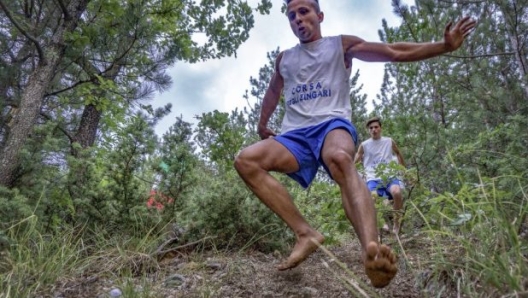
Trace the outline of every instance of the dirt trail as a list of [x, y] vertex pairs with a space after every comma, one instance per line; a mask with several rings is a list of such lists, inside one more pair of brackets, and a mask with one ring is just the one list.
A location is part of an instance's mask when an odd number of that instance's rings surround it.
[[[211, 297], [263, 297], [268, 298], [283, 297], [366, 297], [353, 293], [348, 289], [353, 288], [347, 281], [358, 279], [365, 285], [369, 285], [367, 278], [363, 271], [363, 266], [360, 260], [360, 247], [357, 240], [352, 240], [342, 246], [328, 248], [338, 262], [344, 263], [356, 277], [348, 276], [332, 257], [320, 249], [313, 254], [297, 268], [282, 272], [274, 268], [286, 256], [274, 255], [267, 255], [256, 252], [238, 255], [207, 258], [201, 262], [184, 262], [176, 259], [164, 265], [164, 271], [181, 274], [186, 279], [176, 288], [157, 288], [163, 292], [162, 297], [203, 297], [207, 295]], [[382, 289], [377, 289], [367, 286], [369, 293], [383, 297], [422, 297], [416, 286], [415, 274], [406, 268], [404, 260], [399, 258], [399, 272], [390, 285]], [[408, 258], [410, 252], [406, 251]]]
[[[408, 262], [406, 262], [393, 237], [384, 241], [395, 249], [399, 256], [399, 272], [390, 285], [382, 289], [376, 289], [368, 285], [367, 277], [363, 272], [363, 266], [360, 260], [360, 247], [357, 239], [352, 239], [341, 245], [327, 248], [336, 257], [334, 259], [320, 248], [298, 267], [287, 271], [279, 271], [274, 267], [286, 257], [278, 254], [264, 254], [260, 252], [224, 253], [206, 251], [181, 254], [176, 257], [163, 260], [157, 268], [153, 268], [147, 275], [129, 280], [128, 290], [124, 289], [120, 297], [164, 297], [168, 298], [193, 297], [259, 297], [266, 298], [285, 297], [289, 298], [306, 297], [424, 297], [417, 286], [416, 276], [424, 275], [413, 269], [428, 256], [421, 240], [403, 237], [402, 241]], [[120, 287], [109, 278], [92, 278], [88, 277], [81, 280], [72, 280], [57, 289], [52, 297], [87, 297], [96, 298], [110, 297], [110, 292]], [[361, 294], [350, 285], [349, 281], [362, 283], [361, 288], [367, 291], [366, 295]], [[343, 263], [356, 277], [348, 276], [338, 264]]]

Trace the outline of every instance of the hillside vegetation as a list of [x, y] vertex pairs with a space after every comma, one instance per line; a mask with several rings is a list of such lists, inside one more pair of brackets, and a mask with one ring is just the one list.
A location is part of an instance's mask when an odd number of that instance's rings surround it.
[[[233, 168], [233, 161], [240, 149], [258, 140], [256, 129], [262, 99], [279, 50], [268, 53], [269, 62], [249, 79], [251, 89], [243, 96], [248, 107], [227, 112], [212, 111], [197, 115], [193, 124], [178, 117], [162, 136], [155, 135], [154, 126], [173, 109], [170, 105], [158, 109], [149, 99], [153, 92], [167, 90], [171, 82], [166, 70], [177, 62], [192, 62], [231, 56], [248, 37], [255, 13], [268, 13], [272, 3], [263, 0], [254, 8], [241, 1], [208, 1], [206, 6], [191, 1], [111, 0], [6, 1], [0, 0], [0, 191], [0, 297], [129, 297], [526, 297], [528, 293], [528, 1], [442, 1], [420, 0], [411, 9], [393, 0], [394, 9], [403, 22], [399, 27], [389, 27], [383, 20], [379, 33], [381, 42], [438, 40], [447, 22], [466, 14], [478, 20], [478, 25], [462, 48], [448, 55], [418, 63], [386, 64], [384, 82], [377, 96], [363, 94], [357, 71], [351, 79], [353, 119], [363, 140], [367, 137], [364, 120], [374, 115], [382, 117], [384, 133], [397, 141], [409, 168], [394, 168], [406, 178], [404, 228], [400, 238], [383, 234], [381, 239], [398, 252], [400, 272], [393, 283], [381, 291], [367, 285], [359, 261], [358, 243], [343, 212], [338, 187], [323, 174], [305, 191], [284, 175], [275, 176], [287, 186], [302, 212], [327, 238], [326, 244], [297, 269], [280, 274], [272, 267], [290, 252], [293, 236], [283, 223], [250, 193]], [[192, 41], [194, 32], [204, 32], [209, 42], [199, 46]], [[269, 125], [278, 130], [284, 109], [278, 108]], [[378, 203], [379, 224], [391, 211]]]

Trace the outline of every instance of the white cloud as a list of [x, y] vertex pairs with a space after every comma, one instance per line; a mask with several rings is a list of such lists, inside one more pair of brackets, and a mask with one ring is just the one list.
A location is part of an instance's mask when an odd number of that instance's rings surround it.
[[[193, 116], [216, 110], [228, 113], [238, 107], [246, 106], [246, 102], [242, 96], [250, 88], [249, 81], [250, 76], [257, 76], [260, 68], [267, 64], [267, 53], [277, 48], [284, 49], [294, 46], [298, 41], [291, 31], [287, 20], [280, 10], [281, 1], [275, 1], [274, 6], [270, 15], [255, 15], [255, 26], [250, 33], [250, 38], [237, 50], [237, 58], [232, 57], [192, 64], [178, 63], [169, 71], [174, 83], [170, 90], [155, 96], [153, 104], [158, 107], [170, 102], [173, 106], [172, 114], [161, 121], [156, 128], [156, 132], [161, 135], [174, 123], [174, 118], [182, 115], [185, 122], [197, 123]], [[390, 27], [400, 25], [400, 20], [393, 14], [390, 1], [386, 0], [321, 0], [321, 8], [325, 15], [325, 19], [322, 25], [322, 32], [324, 36], [343, 34], [355, 35], [369, 41], [379, 41], [378, 31], [381, 27], [382, 19], [386, 19]], [[368, 94], [369, 102], [374, 99], [380, 88], [383, 76], [384, 63], [364, 63], [354, 59], [353, 73], [359, 69], [360, 73], [360, 84], [364, 85], [363, 91]], [[250, 0], [251, 4], [258, 0]]]

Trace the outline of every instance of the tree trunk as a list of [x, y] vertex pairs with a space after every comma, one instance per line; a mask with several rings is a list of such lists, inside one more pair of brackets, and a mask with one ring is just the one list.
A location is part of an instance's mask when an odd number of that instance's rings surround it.
[[[85, 106], [78, 129], [72, 141], [79, 144], [81, 148], [81, 150], [92, 146], [95, 142], [99, 122], [101, 118], [101, 111], [97, 110], [96, 106], [92, 104]], [[81, 157], [78, 149], [72, 144], [72, 155], [77, 158]]]
[[71, 32], [75, 29], [80, 18], [90, 0], [72, 0], [66, 8], [67, 12], [62, 14], [63, 21], [52, 37], [50, 46], [43, 48], [43, 56], [37, 66], [29, 78], [27, 86], [22, 95], [19, 109], [13, 119], [13, 125], [0, 156], [0, 185], [11, 187], [15, 181], [16, 175], [16, 171], [19, 165], [19, 153], [22, 149], [33, 128], [35, 122], [40, 112], [43, 97], [52, 79], [55, 71], [63, 56], [66, 46], [63, 41], [66, 33]]
[[[91, 104], [84, 107], [82, 117], [76, 133], [72, 141], [72, 148], [71, 152], [74, 157], [79, 158], [80, 154], [79, 150], [74, 145], [74, 143], [78, 143], [81, 147], [82, 150], [92, 146], [95, 142], [99, 123], [102, 115], [101, 111], [97, 109], [95, 105]], [[117, 59], [108, 71], [102, 74], [107, 78], [114, 81], [121, 70], [124, 62]], [[87, 63], [85, 64], [91, 68], [94, 74], [98, 72], [96, 67]], [[104, 92], [99, 92], [95, 95], [96, 97], [105, 96]], [[128, 48], [125, 47], [123, 50], [124, 53]], [[120, 55], [124, 55], [122, 52]]]

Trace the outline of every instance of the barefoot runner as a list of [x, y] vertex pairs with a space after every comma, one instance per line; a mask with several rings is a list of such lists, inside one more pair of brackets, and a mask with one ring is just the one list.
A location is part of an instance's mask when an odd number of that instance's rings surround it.
[[[373, 199], [382, 198], [386, 198], [383, 204], [392, 204], [395, 212], [393, 218], [393, 226], [392, 231], [395, 235], [399, 235], [401, 222], [401, 214], [403, 207], [403, 194], [402, 196], [403, 182], [398, 177], [392, 176], [388, 181], [384, 181], [377, 173], [377, 167], [382, 164], [388, 164], [394, 161], [405, 168], [405, 163], [402, 155], [396, 143], [392, 138], [382, 136], [382, 124], [379, 117], [373, 117], [367, 121], [366, 126], [371, 137], [359, 145], [355, 159], [355, 163], [363, 163], [365, 170], [367, 186], [371, 194]], [[389, 231], [388, 223], [386, 222], [382, 230]]]
[[[286, 14], [293, 32], [299, 40], [299, 44], [278, 54], [275, 64], [275, 70], [264, 97], [258, 128], [258, 132], [262, 140], [242, 150], [235, 160], [235, 167], [241, 177], [257, 197], [286, 223], [296, 235], [296, 243], [289, 257], [278, 266], [279, 271], [294, 268], [302, 262], [324, 242], [324, 236], [312, 227], [299, 212], [287, 191], [269, 172], [273, 171], [287, 174], [304, 187], [308, 187], [321, 164], [340, 188], [344, 210], [356, 233], [362, 246], [365, 271], [374, 287], [383, 287], [388, 285], [397, 272], [396, 257], [387, 246], [378, 244], [378, 236], [375, 209], [368, 190], [355, 168], [354, 159], [357, 142], [356, 130], [351, 121], [351, 109], [349, 97], [349, 81], [353, 58], [370, 62], [406, 62], [422, 60], [456, 50], [474, 27], [475, 21], [465, 17], [454, 25], [448, 24], [445, 29], [443, 41], [423, 43], [397, 43], [389, 44], [365, 41], [357, 36], [347, 35], [323, 37], [320, 26], [325, 18], [317, 0], [287, 0]], [[282, 93], [284, 97], [286, 113], [283, 120], [281, 134], [277, 135], [266, 126], [278, 104]]]

